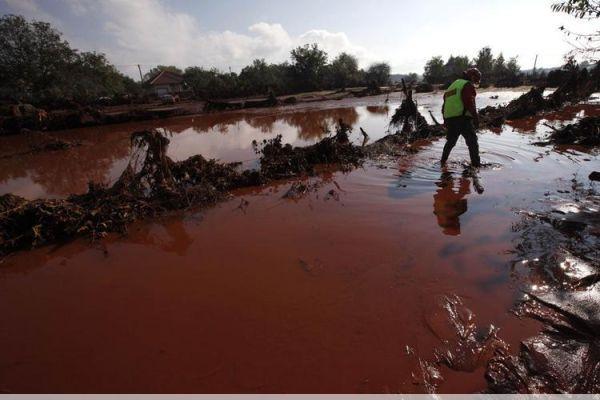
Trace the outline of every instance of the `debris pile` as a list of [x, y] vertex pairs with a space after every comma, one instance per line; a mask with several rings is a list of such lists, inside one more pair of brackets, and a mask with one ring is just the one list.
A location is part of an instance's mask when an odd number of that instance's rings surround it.
[[7, 253], [77, 236], [86, 235], [94, 239], [100, 238], [109, 232], [125, 232], [128, 224], [135, 220], [169, 210], [185, 208], [190, 206], [211, 204], [224, 197], [227, 191], [237, 187], [259, 184], [259, 173], [251, 171], [238, 172], [238, 164], [221, 164], [198, 155], [180, 162], [174, 162], [165, 154], [170, 139], [161, 131], [154, 130], [132, 133], [132, 144], [136, 150], [128, 166], [111, 188], [90, 182], [87, 194], [74, 195], [62, 200], [37, 200], [31, 201], [9, 194], [0, 197], [0, 254]]
[[[434, 120], [435, 125], [429, 125], [427, 121], [418, 110], [418, 105], [414, 100], [412, 87], [407, 87], [403, 79], [402, 86], [404, 98], [401, 104], [395, 111], [391, 119], [389, 126], [396, 129], [400, 136], [412, 141], [418, 139], [424, 139], [445, 134], [443, 127]], [[390, 137], [386, 137], [385, 140], [390, 140]], [[392, 139], [397, 140], [398, 136]]]
[[543, 95], [544, 87], [533, 88], [528, 92], [510, 102], [505, 106], [496, 107], [488, 106], [479, 111], [480, 117], [480, 124], [495, 127], [500, 127], [506, 119], [511, 120], [533, 115], [545, 108], [546, 104], [546, 100]]
[[539, 112], [553, 110], [557, 109], [568, 103], [573, 103], [585, 100], [600, 89], [600, 63], [598, 63], [589, 71], [586, 69], [573, 69], [569, 78], [547, 98], [543, 96], [545, 88], [541, 87], [537, 88], [532, 88], [529, 92], [510, 102], [506, 106], [494, 107], [486, 107], [480, 111], [480, 126], [499, 127], [507, 120], [520, 118], [533, 115]]
[[576, 123], [567, 125], [559, 129], [555, 129], [551, 134], [548, 142], [554, 144], [572, 144], [593, 147], [600, 146], [600, 117], [585, 117]]
[[90, 182], [87, 193], [60, 200], [43, 199], [31, 201], [9, 194], [0, 196], [0, 255], [86, 234], [93, 239], [101, 238], [109, 232], [125, 232], [129, 223], [145, 217], [159, 214], [166, 211], [213, 204], [226, 196], [228, 192], [236, 188], [259, 185], [271, 180], [313, 174], [318, 164], [335, 164], [342, 170], [348, 170], [361, 164], [365, 154], [362, 147], [352, 145], [349, 140], [350, 127], [340, 120], [335, 135], [327, 137], [312, 146], [297, 148], [281, 142], [281, 136], [258, 145], [254, 143], [257, 153], [261, 154], [259, 170], [240, 170], [240, 163], [223, 164], [197, 155], [176, 163], [167, 156], [167, 149], [170, 142], [167, 133], [161, 130], [149, 130], [132, 133], [131, 142], [134, 151], [129, 163], [120, 178], [110, 187]]
[[283, 144], [281, 135], [269, 140], [264, 140], [260, 143], [253, 141], [253, 146], [256, 152], [261, 155], [260, 162], [260, 173], [264, 179], [279, 179], [292, 177], [301, 174], [314, 175], [316, 165], [325, 164], [335, 164], [342, 170], [348, 170], [360, 165], [366, 154], [362, 148], [351, 144], [349, 138], [351, 127], [340, 120], [336, 128], [336, 134], [325, 138], [313, 145], [305, 147], [294, 147], [289, 144]]
[[404, 80], [402, 80], [402, 89], [404, 96], [404, 98], [401, 104], [395, 111], [390, 122], [390, 126], [397, 128], [399, 132], [406, 133], [424, 127], [428, 125], [425, 119], [418, 110], [417, 104], [414, 100], [412, 87], [407, 87]]

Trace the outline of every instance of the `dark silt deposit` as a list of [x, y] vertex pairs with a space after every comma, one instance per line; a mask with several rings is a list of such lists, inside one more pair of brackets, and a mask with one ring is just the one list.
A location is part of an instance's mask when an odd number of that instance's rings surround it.
[[573, 179], [572, 184], [563, 190], [564, 194], [548, 200], [545, 210], [525, 213], [522, 222], [515, 227], [521, 236], [517, 243], [516, 255], [521, 259], [513, 264], [514, 274], [528, 274], [529, 286], [523, 288], [524, 298], [517, 306], [515, 311], [517, 315], [538, 320], [544, 324], [540, 334], [523, 341], [517, 355], [511, 355], [504, 351], [498, 351], [491, 360], [486, 373], [490, 391], [501, 393], [599, 393], [600, 386], [600, 198], [595, 187], [589, 187]]
[[472, 371], [484, 367], [488, 393], [598, 393], [600, 389], [600, 199], [595, 187], [583, 185], [573, 178], [572, 184], [560, 195], [548, 199], [543, 210], [523, 213], [522, 220], [514, 225], [514, 229], [518, 234], [512, 272], [521, 282], [522, 297], [512, 310], [516, 316], [538, 321], [543, 325], [540, 333], [522, 341], [515, 355], [503, 339], [500, 330], [492, 325], [486, 328], [477, 326], [474, 314], [458, 296], [440, 298], [439, 306], [447, 315], [446, 327], [443, 331], [434, 325], [432, 329], [442, 332], [440, 339], [443, 344], [436, 348], [433, 362], [424, 363], [437, 374], [423, 374], [421, 380], [429, 392], [436, 392], [438, 383], [443, 381], [443, 375], [439, 370], [440, 366], [445, 366], [454, 371]]

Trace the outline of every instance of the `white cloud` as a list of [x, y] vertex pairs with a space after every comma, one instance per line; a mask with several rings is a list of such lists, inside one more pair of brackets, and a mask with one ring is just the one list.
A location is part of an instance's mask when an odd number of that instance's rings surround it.
[[90, 12], [93, 7], [94, 3], [89, 0], [63, 0], [68, 6], [72, 13], [77, 16], [82, 16]]
[[[94, 14], [100, 13], [105, 20], [104, 30], [112, 39], [111, 44], [100, 50], [106, 53], [115, 64], [143, 64], [147, 66], [158, 64], [171, 64], [183, 67], [194, 65], [224, 69], [231, 68], [238, 71], [256, 58], [264, 58], [270, 62], [282, 62], [289, 58], [289, 52], [293, 47], [307, 43], [317, 43], [332, 56], [344, 51], [357, 55], [363, 64], [371, 60], [366, 49], [351, 43], [345, 32], [334, 33], [323, 30], [311, 30], [297, 37], [291, 37], [282, 25], [259, 22], [249, 27], [247, 33], [238, 33], [230, 31], [214, 32], [204, 31], [193, 16], [170, 9], [163, 3], [156, 0], [138, 1], [105, 0], [94, 3]], [[90, 5], [79, 0], [68, 0], [75, 14], [91, 10]]]
[[24, 15], [31, 18], [41, 21], [49, 22], [60, 28], [60, 22], [50, 14], [42, 10], [37, 3], [33, 0], [4, 0], [5, 4], [12, 13], [17, 14]]
[[363, 65], [374, 61], [365, 48], [352, 44], [346, 34], [342, 32], [333, 33], [326, 30], [321, 30], [313, 29], [299, 36], [298, 41], [299, 44], [307, 44], [316, 43], [328, 53], [332, 57], [342, 52], [346, 52], [354, 55], [358, 57]]

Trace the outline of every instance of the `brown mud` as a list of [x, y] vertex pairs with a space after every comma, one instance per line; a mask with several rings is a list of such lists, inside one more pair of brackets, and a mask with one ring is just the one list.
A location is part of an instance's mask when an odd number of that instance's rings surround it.
[[[225, 392], [371, 393], [426, 392], [420, 367], [433, 374], [425, 363], [446, 332], [452, 332], [435, 300], [453, 292], [465, 299], [494, 298], [494, 302], [475, 304], [473, 311], [487, 323], [498, 324], [506, 341], [517, 347], [520, 337], [537, 333], [537, 323], [517, 320], [505, 311], [514, 301], [514, 293], [507, 289], [502, 266], [511, 259], [502, 253], [507, 247], [504, 228], [509, 229], [510, 217], [491, 214], [484, 218], [498, 227], [494, 233], [463, 215], [462, 236], [444, 236], [432, 212], [432, 195], [427, 193], [404, 200], [388, 196], [388, 186], [364, 187], [372, 178], [359, 169], [350, 174], [326, 173], [299, 181], [310, 189], [298, 200], [282, 199], [291, 183], [236, 190], [235, 197], [202, 214], [189, 211], [185, 217], [165, 217], [132, 224], [126, 238], [110, 235], [99, 246], [90, 247], [86, 241], [74, 241], [59, 247], [41, 248], [8, 256], [0, 268], [1, 314], [0, 348], [3, 356], [0, 385], [5, 391], [18, 392]], [[437, 369], [444, 378], [437, 390], [464, 393], [484, 389], [483, 370], [456, 373], [444, 366]], [[478, 208], [478, 198], [468, 197], [472, 212]], [[339, 194], [339, 200], [326, 198], [333, 189]], [[398, 181], [391, 170], [386, 170], [391, 183]], [[457, 251], [467, 245], [470, 252]]]
[[[548, 176], [562, 176], [571, 157], [585, 167], [595, 156], [565, 148], [562, 153], [539, 153], [524, 144], [532, 139], [518, 132], [484, 133], [481, 144], [488, 167], [478, 172], [466, 171], [459, 161], [451, 163], [445, 175], [432, 165], [439, 155], [439, 143], [421, 138], [417, 131], [394, 133], [381, 139], [367, 127], [375, 142], [362, 146], [339, 123], [337, 131], [308, 146], [291, 147], [276, 137], [255, 146], [271, 162], [243, 172], [238, 165], [191, 157], [175, 161], [168, 156], [167, 137], [149, 129], [133, 136], [134, 149], [122, 177], [111, 187], [91, 187], [108, 196], [119, 196], [118, 181], [132, 187], [135, 199], [118, 199], [118, 205], [133, 201], [138, 216], [156, 215], [154, 219], [128, 224], [128, 236], [107, 235], [97, 249], [79, 241], [12, 254], [3, 261], [1, 316], [4, 328], [0, 333], [4, 363], [0, 372], [0, 388], [9, 391], [304, 392], [469, 392], [493, 389], [484, 378], [487, 364], [494, 353], [514, 357], [521, 341], [539, 333], [541, 323], [508, 314], [524, 285], [531, 285], [531, 277], [515, 273], [509, 281], [507, 269], [515, 255], [507, 252], [525, 237], [514, 223], [513, 207], [526, 208], [549, 187]], [[206, 213], [190, 208], [185, 219], [165, 216], [164, 211], [221, 200], [225, 201]], [[582, 226], [579, 222], [543, 222], [545, 227], [563, 226], [567, 233]], [[6, 195], [3, 207], [13, 210], [30, 202]], [[527, 200], [518, 201], [523, 196], [505, 188], [527, 183]], [[260, 187], [244, 187], [262, 176], [276, 180]], [[114, 215], [123, 222], [122, 210], [105, 208], [100, 215]], [[547, 175], [542, 182], [534, 169], [543, 168]], [[66, 200], [38, 200], [49, 206]], [[41, 214], [44, 218], [57, 212], [52, 208]], [[219, 196], [229, 193], [235, 196], [231, 201]], [[506, 180], [514, 168], [516, 173], [509, 184]], [[495, 386], [509, 392], [512, 385]]]
[[600, 386], [600, 197], [592, 184], [587, 185], [574, 178], [569, 182], [559, 182], [560, 195], [547, 197], [543, 210], [523, 212], [522, 218], [512, 229], [520, 235], [516, 239], [511, 271], [523, 283], [519, 284], [522, 296], [511, 311], [518, 317], [539, 321], [542, 325], [541, 332], [522, 341], [515, 356], [497, 327], [491, 325], [484, 329], [477, 324], [477, 317], [458, 296], [445, 296], [438, 301], [446, 315], [445, 329], [438, 328], [442, 344], [435, 347], [433, 359], [420, 360], [422, 372], [420, 378], [428, 393], [436, 393], [445, 377], [440, 368], [444, 366], [455, 372], [468, 372], [484, 369], [487, 382], [486, 393], [599, 393]]

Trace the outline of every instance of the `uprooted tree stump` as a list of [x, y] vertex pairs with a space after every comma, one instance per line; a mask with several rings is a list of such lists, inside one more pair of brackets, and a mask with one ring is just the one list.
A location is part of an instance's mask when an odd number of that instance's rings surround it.
[[221, 164], [213, 160], [207, 160], [198, 155], [181, 162], [174, 162], [166, 154], [169, 141], [164, 132], [154, 130], [132, 133], [132, 144], [135, 150], [130, 162], [118, 180], [111, 187], [90, 183], [87, 193], [58, 200], [45, 199], [30, 201], [9, 194], [0, 197], [0, 254], [33, 247], [59, 240], [85, 235], [94, 239], [101, 238], [109, 232], [125, 232], [128, 224], [138, 219], [170, 210], [199, 205], [211, 204], [223, 197], [227, 191], [240, 186], [254, 185], [259, 183], [258, 173], [251, 171], [238, 172], [238, 163]]
[[402, 91], [404, 95], [404, 98], [401, 104], [395, 111], [390, 122], [390, 127], [396, 129], [398, 133], [404, 136], [408, 136], [424, 138], [436, 135], [443, 130], [439, 124], [429, 125], [427, 121], [419, 111], [418, 106], [413, 97], [413, 91], [412, 87], [407, 87], [405, 81], [402, 79]]

